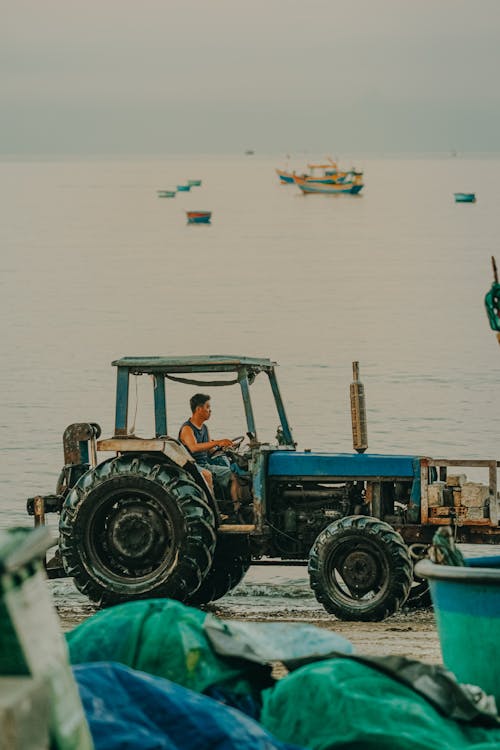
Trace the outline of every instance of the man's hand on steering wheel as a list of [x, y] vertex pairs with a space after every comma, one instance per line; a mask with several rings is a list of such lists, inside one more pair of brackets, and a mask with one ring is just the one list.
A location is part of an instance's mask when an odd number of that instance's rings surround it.
[[233, 452], [237, 452], [246, 436], [242, 435], [232, 439], [222, 439], [214, 441], [216, 444], [210, 455], [211, 457], [233, 451]]
[[233, 442], [231, 439], [223, 438], [224, 439], [219, 439], [213, 442], [215, 443], [214, 447], [216, 450], [226, 448], [233, 447]]

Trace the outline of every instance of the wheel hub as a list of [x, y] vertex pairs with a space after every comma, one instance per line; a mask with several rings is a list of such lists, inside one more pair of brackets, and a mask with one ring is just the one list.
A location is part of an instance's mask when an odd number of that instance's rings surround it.
[[122, 557], [133, 560], [155, 557], [155, 553], [160, 547], [164, 547], [166, 542], [161, 524], [157, 516], [148, 509], [121, 507], [110, 520], [107, 531], [108, 541], [111, 547], [115, 549]]
[[359, 593], [365, 593], [371, 590], [376, 586], [379, 576], [378, 566], [375, 559], [365, 551], [352, 551], [347, 555], [341, 567], [341, 572], [343, 580], [350, 590]]

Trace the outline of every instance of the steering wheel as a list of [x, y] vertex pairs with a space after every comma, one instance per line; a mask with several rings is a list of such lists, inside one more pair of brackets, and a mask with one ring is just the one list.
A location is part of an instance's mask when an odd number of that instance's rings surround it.
[[215, 458], [219, 456], [222, 456], [233, 453], [234, 454], [238, 453], [241, 446], [246, 436], [242, 435], [232, 439], [233, 446], [221, 447], [214, 448], [210, 454], [210, 458]]

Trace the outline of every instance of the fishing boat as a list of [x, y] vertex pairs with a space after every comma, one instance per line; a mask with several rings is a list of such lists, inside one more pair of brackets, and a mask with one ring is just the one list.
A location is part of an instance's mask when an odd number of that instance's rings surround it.
[[474, 203], [476, 202], [476, 198], [475, 193], [454, 193], [455, 202], [460, 203]]
[[177, 187], [177, 191], [181, 192], [185, 192], [190, 191], [191, 187], [191, 185], [187, 184], [185, 185], [178, 185]]
[[186, 211], [188, 223], [199, 224], [205, 224], [210, 223], [212, 212], [210, 211]]
[[[345, 177], [348, 173], [342, 172], [338, 172], [330, 165], [307, 165], [310, 170], [310, 173], [304, 173], [299, 176], [307, 180], [328, 184], [332, 184]], [[285, 170], [275, 169], [276, 172], [280, 180], [283, 184], [294, 184], [294, 177], [298, 175], [295, 171], [291, 172]], [[322, 171], [318, 174], [318, 170]]]
[[158, 189], [157, 194], [159, 198], [173, 198], [177, 195], [175, 190], [159, 190]]
[[277, 170], [275, 170], [282, 184], [293, 184], [295, 172], [290, 172], [283, 170], [275, 169]]
[[336, 178], [340, 174], [346, 174], [344, 173], [339, 173], [336, 162], [335, 162], [329, 158], [327, 163], [316, 163], [308, 164], [307, 166], [310, 171], [308, 177], [313, 180], [321, 180], [331, 178]]
[[294, 183], [305, 193], [340, 194], [344, 193], [353, 194], [357, 194], [362, 190], [363, 186], [362, 177], [358, 176], [349, 181], [342, 181], [334, 183], [327, 183], [319, 181], [315, 181], [304, 177], [294, 176]]
[[[329, 157], [327, 163], [315, 163], [307, 164], [309, 172], [299, 175], [308, 181], [319, 182], [325, 184], [330, 184], [347, 183], [352, 182], [355, 178], [362, 178], [363, 172], [357, 171], [354, 167], [347, 171], [340, 171], [337, 166], [337, 163]], [[275, 169], [282, 184], [293, 183], [296, 172], [294, 171]]]
[[187, 185], [191, 187], [196, 186], [201, 186], [202, 184], [202, 180], [200, 179], [193, 179], [187, 181]]

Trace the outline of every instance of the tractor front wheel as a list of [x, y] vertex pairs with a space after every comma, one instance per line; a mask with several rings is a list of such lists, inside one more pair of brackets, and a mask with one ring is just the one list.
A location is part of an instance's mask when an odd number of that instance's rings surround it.
[[210, 567], [215, 546], [215, 518], [202, 490], [183, 469], [149, 454], [114, 458], [101, 464], [84, 475], [66, 498], [60, 517], [60, 551], [66, 574], [73, 577], [77, 588], [92, 600], [106, 606], [129, 600], [156, 597], [168, 597], [184, 601], [197, 590]]
[[402, 537], [389, 524], [369, 516], [349, 516], [332, 523], [319, 534], [310, 552], [309, 563], [310, 583], [318, 601], [331, 613], [343, 620], [364, 621], [381, 620], [397, 611], [407, 598], [412, 582], [412, 564], [408, 549]]

